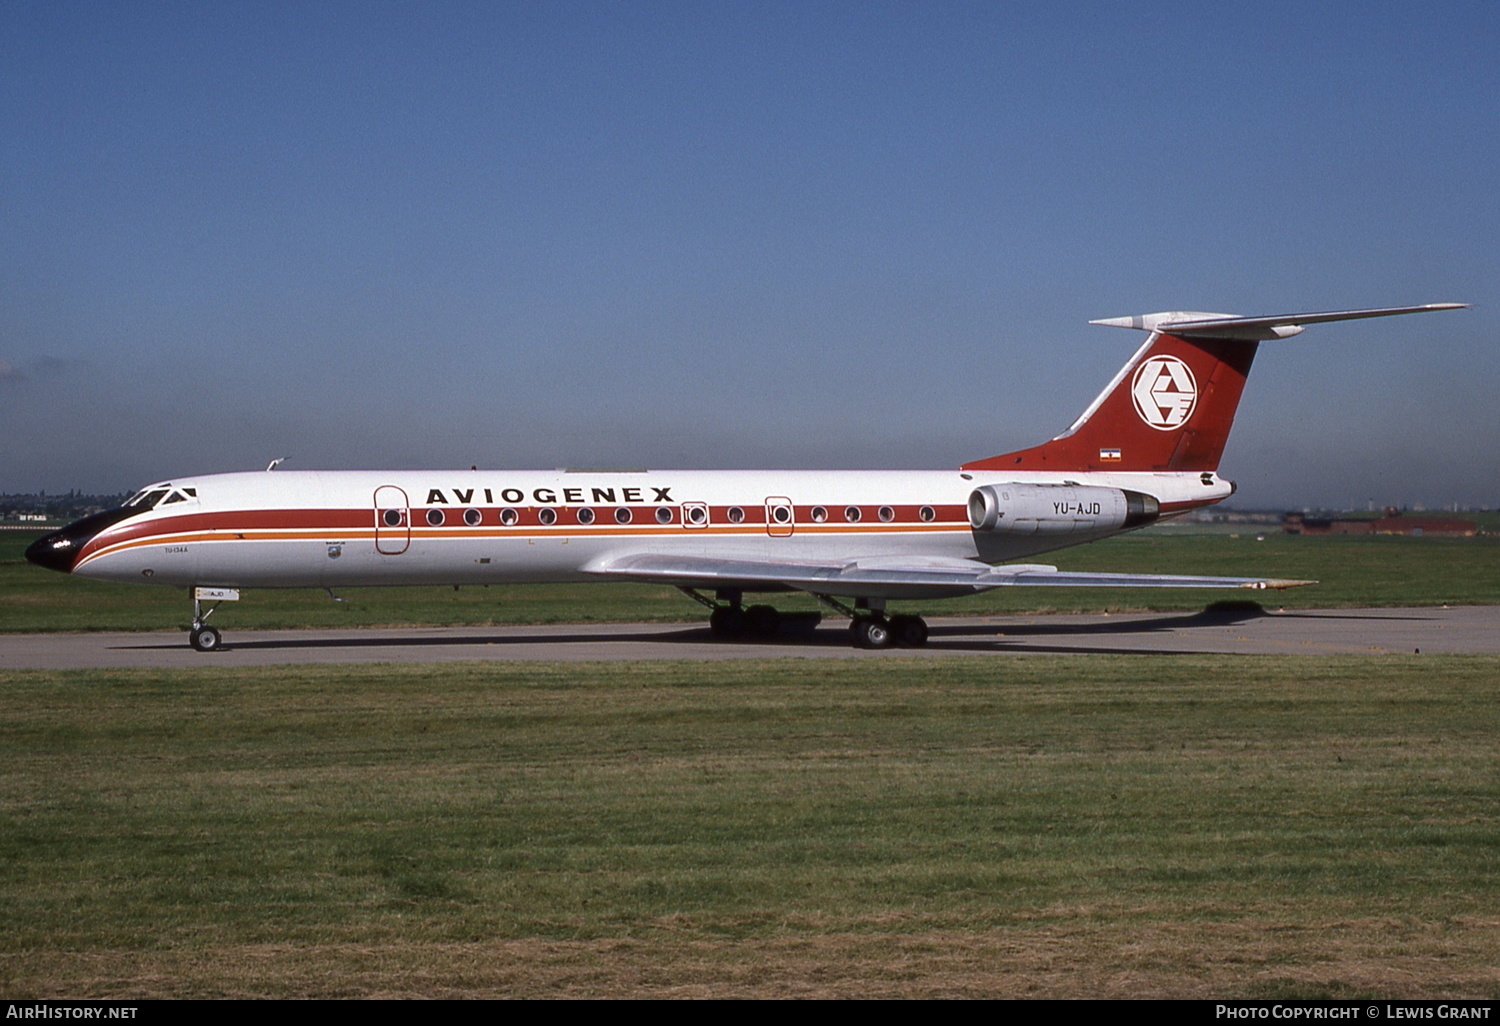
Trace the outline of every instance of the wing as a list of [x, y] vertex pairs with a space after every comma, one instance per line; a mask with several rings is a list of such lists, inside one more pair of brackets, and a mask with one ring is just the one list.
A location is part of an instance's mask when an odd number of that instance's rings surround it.
[[849, 597], [920, 598], [964, 595], [1009, 586], [1281, 589], [1317, 583], [1303, 580], [1152, 574], [1129, 574], [1062, 571], [1052, 566], [1032, 564], [991, 565], [962, 560], [926, 559], [915, 557], [842, 562], [753, 560], [640, 553], [609, 558], [584, 568], [587, 573], [640, 581], [657, 581], [681, 587], [803, 590], [815, 594]]

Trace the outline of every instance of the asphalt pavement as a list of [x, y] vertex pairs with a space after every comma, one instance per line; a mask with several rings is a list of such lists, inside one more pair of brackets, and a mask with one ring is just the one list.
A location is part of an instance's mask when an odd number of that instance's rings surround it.
[[865, 650], [854, 647], [843, 621], [829, 621], [812, 633], [766, 641], [724, 641], [713, 638], [704, 624], [609, 624], [458, 628], [241, 631], [226, 623], [222, 650], [204, 655], [189, 648], [185, 632], [0, 634], [0, 669], [239, 666], [284, 664], [431, 663], [454, 661], [588, 661], [681, 659], [836, 658], [924, 658], [947, 655], [986, 656], [1049, 653], [1161, 654], [1500, 653], [1500, 606], [1264, 611], [1247, 604], [1243, 609], [1212, 608], [1194, 613], [1074, 615], [932, 619], [930, 643], [922, 649]]

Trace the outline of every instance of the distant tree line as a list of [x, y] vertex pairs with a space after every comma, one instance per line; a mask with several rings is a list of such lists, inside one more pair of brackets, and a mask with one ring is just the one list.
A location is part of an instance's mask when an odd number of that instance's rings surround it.
[[0, 492], [0, 522], [23, 522], [23, 517], [30, 518], [41, 515], [50, 520], [71, 520], [120, 505], [130, 493], [99, 495], [70, 491], [66, 494], [50, 495], [44, 492], [11, 494]]

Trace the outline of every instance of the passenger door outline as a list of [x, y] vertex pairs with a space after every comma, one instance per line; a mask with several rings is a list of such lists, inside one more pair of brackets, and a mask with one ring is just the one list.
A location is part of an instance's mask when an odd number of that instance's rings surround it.
[[385, 485], [377, 488], [374, 494], [375, 539], [377, 552], [384, 555], [396, 555], [404, 553], [409, 548], [411, 533], [411, 517], [408, 497], [404, 490], [396, 486]]

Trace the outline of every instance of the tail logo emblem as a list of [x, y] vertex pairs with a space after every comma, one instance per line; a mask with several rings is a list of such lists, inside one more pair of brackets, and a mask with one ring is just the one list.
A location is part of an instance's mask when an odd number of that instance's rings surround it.
[[1132, 383], [1131, 392], [1136, 410], [1146, 425], [1158, 430], [1172, 430], [1182, 426], [1194, 410], [1198, 394], [1196, 382], [1191, 370], [1183, 361], [1173, 356], [1162, 355], [1150, 358], [1137, 370]]

